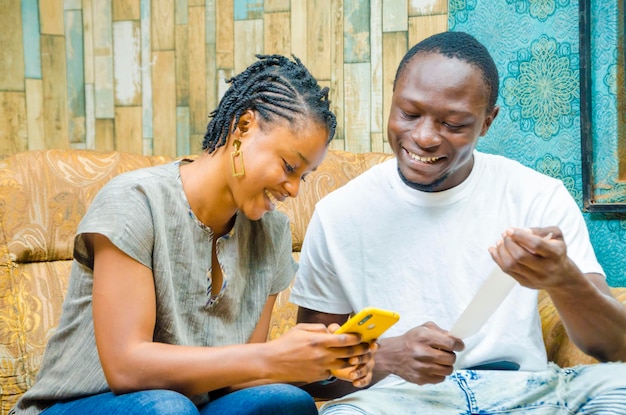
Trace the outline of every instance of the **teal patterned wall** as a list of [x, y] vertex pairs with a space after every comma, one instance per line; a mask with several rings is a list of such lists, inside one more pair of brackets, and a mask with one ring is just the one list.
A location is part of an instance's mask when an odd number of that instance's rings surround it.
[[[537, 170], [562, 180], [582, 208], [582, 178], [579, 76], [579, 1], [559, 0], [449, 0], [449, 29], [471, 33], [484, 43], [492, 53], [500, 71], [501, 86], [499, 99], [500, 113], [488, 134], [479, 143], [479, 149], [486, 152], [505, 155]], [[623, 33], [618, 30], [619, 13], [616, 0], [591, 0], [592, 42], [592, 109], [594, 147], [602, 148], [604, 153], [597, 155], [594, 174], [615, 175], [616, 169], [618, 123], [616, 66], [619, 60], [617, 42], [622, 40]], [[610, 286], [626, 286], [626, 214], [584, 213], [597, 256], [605, 270]]]

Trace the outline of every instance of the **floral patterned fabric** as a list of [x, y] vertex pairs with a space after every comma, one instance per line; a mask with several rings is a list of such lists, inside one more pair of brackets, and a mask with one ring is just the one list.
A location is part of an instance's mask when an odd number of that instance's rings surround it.
[[[48, 150], [20, 153], [0, 161], [0, 415], [6, 414], [25, 390], [32, 385], [40, 365], [46, 343], [57, 326], [68, 281], [74, 237], [78, 224], [98, 190], [112, 177], [125, 171], [169, 162], [171, 158], [85, 150]], [[280, 210], [287, 214], [291, 222], [294, 256], [297, 261], [308, 222], [313, 212], [316, 201], [332, 190], [344, 184], [373, 165], [389, 158], [390, 154], [374, 153], [357, 154], [330, 150], [322, 165], [302, 185], [298, 198], [289, 200], [279, 206]], [[561, 364], [572, 365], [586, 358], [569, 342], [548, 297], [540, 300], [540, 309], [545, 322], [544, 333], [550, 358]], [[279, 295], [270, 326], [269, 339], [277, 338], [295, 325], [296, 307], [288, 301], [288, 290]], [[626, 302], [626, 289], [615, 289], [621, 301]]]

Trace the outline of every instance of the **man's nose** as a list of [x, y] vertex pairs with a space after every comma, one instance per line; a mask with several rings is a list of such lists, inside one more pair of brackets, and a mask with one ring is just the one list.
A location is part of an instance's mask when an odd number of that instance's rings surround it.
[[413, 139], [420, 147], [425, 148], [429, 148], [438, 146], [441, 144], [442, 140], [434, 121], [426, 117], [421, 117], [413, 130], [411, 135]]
[[298, 177], [293, 177], [288, 179], [284, 186], [286, 191], [287, 191], [289, 196], [293, 198], [297, 196], [298, 195], [301, 182], [301, 179]]

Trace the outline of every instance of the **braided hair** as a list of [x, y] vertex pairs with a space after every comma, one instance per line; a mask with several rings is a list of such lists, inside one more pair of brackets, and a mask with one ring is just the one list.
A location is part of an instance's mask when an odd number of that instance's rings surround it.
[[420, 53], [437, 53], [450, 58], [455, 58], [468, 63], [481, 71], [484, 82], [489, 91], [489, 99], [487, 111], [491, 111], [495, 105], [497, 100], [499, 87], [499, 81], [498, 70], [492, 57], [484, 45], [471, 35], [463, 32], [449, 31], [433, 35], [423, 40], [412, 47], [406, 54], [401, 61], [397, 70], [393, 86], [395, 91], [396, 83], [410, 60], [416, 55]]
[[309, 117], [325, 125], [328, 132], [328, 143], [334, 137], [336, 126], [336, 117], [330, 109], [329, 88], [321, 88], [308, 70], [296, 56], [293, 61], [281, 55], [256, 55], [258, 60], [238, 75], [227, 80], [231, 85], [221, 99], [217, 108], [209, 114], [210, 120], [203, 140], [202, 149], [211, 153], [226, 143], [232, 121], [234, 120], [233, 131], [243, 112], [249, 109], [256, 111], [263, 121], [273, 122], [280, 118], [292, 122]]

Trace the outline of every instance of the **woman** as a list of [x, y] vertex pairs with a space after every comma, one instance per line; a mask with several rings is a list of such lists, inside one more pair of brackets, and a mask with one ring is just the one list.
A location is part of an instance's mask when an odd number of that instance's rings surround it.
[[265, 343], [275, 296], [288, 286], [297, 268], [291, 256], [291, 236], [287, 217], [274, 210], [277, 203], [298, 194], [300, 180], [322, 163], [337, 122], [329, 109], [328, 88], [322, 89], [301, 62], [274, 55], [262, 57], [235, 78], [211, 117], [203, 143], [203, 153], [194, 161], [186, 160], [126, 173], [111, 180], [97, 195], [79, 227], [75, 241], [72, 274], [59, 327], [48, 345], [36, 383], [15, 406], [16, 414], [174, 414], [233, 414], [318, 413], [311, 397], [293, 384], [325, 380], [334, 369], [350, 367], [338, 372], [361, 388], [371, 381], [372, 351], [354, 335], [330, 335], [338, 326], [300, 325], [279, 339]]

